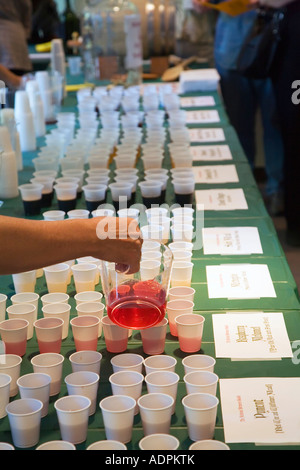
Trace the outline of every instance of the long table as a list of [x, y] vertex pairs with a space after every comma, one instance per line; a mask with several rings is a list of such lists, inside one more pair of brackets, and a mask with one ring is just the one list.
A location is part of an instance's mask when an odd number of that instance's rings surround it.
[[[240, 178], [238, 186], [243, 188], [248, 205], [248, 211], [205, 211], [204, 220], [205, 227], [253, 226], [258, 227], [264, 254], [239, 257], [233, 256], [204, 256], [202, 248], [193, 251], [192, 260], [194, 264], [192, 284], [196, 291], [195, 298], [195, 311], [206, 317], [201, 353], [215, 357], [215, 350], [212, 320], [212, 314], [239, 310], [279, 312], [283, 313], [291, 344], [300, 337], [300, 308], [298, 291], [271, 219], [267, 212], [260, 192], [257, 187], [248, 163], [235, 132], [229, 123], [218, 92], [185, 95], [189, 96], [214, 96], [216, 104], [212, 109], [218, 109], [222, 121], [214, 126], [223, 128], [225, 135], [225, 142], [230, 148], [234, 160], [214, 164], [235, 164]], [[242, 300], [209, 299], [205, 268], [208, 264], [243, 263], [267, 264], [274, 284], [277, 298]], [[299, 371], [288, 358], [277, 361], [253, 361], [241, 362], [228, 359], [217, 359], [215, 371], [219, 378], [265, 377], [299, 377]], [[177, 338], [173, 337], [168, 331], [166, 339], [165, 354], [170, 354], [177, 359], [176, 371], [180, 377], [175, 413], [172, 418], [170, 433], [180, 440], [180, 450], [187, 450], [192, 442], [189, 438], [183, 408], [181, 401], [186, 392], [183, 380], [184, 373], [182, 359], [187, 355], [180, 350]], [[54, 403], [58, 398], [67, 394], [66, 386], [63, 379], [60, 395], [50, 398], [49, 414], [42, 419], [39, 444], [52, 440], [61, 439]], [[98, 401], [112, 393], [108, 379], [113, 370], [110, 361], [113, 356], [107, 351], [103, 335], [98, 341], [98, 350], [103, 355], [98, 394]], [[84, 450], [92, 443], [106, 438], [101, 411], [98, 405], [95, 415], [90, 417], [87, 438], [85, 442], [76, 446], [78, 450]], [[69, 335], [63, 342], [61, 351], [65, 358], [63, 366], [63, 377], [72, 372], [69, 357], [76, 349], [70, 329]], [[21, 375], [33, 372], [30, 360], [39, 351], [35, 336], [27, 342], [27, 351], [22, 361]], [[0, 214], [18, 217], [24, 217], [22, 202], [19, 197], [11, 200], [6, 200], [0, 209]], [[23, 153], [24, 168], [19, 174], [19, 183], [29, 182], [33, 172], [32, 159], [36, 156], [36, 152]], [[132, 441], [126, 445], [129, 450], [139, 450], [138, 442], [143, 436], [142, 424], [139, 414], [135, 416]], [[146, 357], [143, 351], [140, 332], [135, 330], [128, 342], [128, 352], [133, 352]], [[6, 294], [9, 298], [15, 293], [11, 276], [0, 276], [0, 292]], [[8, 417], [0, 419], [0, 441], [12, 443]], [[221, 404], [218, 408], [214, 439], [224, 441], [224, 433]], [[230, 444], [231, 450], [274, 449], [267, 446], [256, 447], [254, 443]], [[65, 111], [76, 111], [76, 93], [69, 93], [63, 107]], [[71, 307], [71, 317], [76, 315], [74, 296], [76, 292], [73, 280], [68, 289]], [[48, 292], [45, 277], [37, 279], [36, 292], [41, 296]], [[171, 205], [175, 202], [172, 186], [169, 182], [167, 190], [166, 202]], [[166, 151], [163, 167], [171, 168], [170, 157]], [[143, 179], [143, 168], [140, 160], [137, 165], [140, 178]], [[276, 449], [298, 449], [298, 446], [277, 446]], [[86, 208], [82, 198], [77, 204], [77, 208]], [[226, 188], [237, 187], [234, 183], [219, 186]], [[38, 148], [44, 145], [44, 138], [38, 140]], [[196, 162], [195, 166], [208, 164], [208, 162]], [[50, 209], [57, 209], [56, 200]], [[203, 185], [197, 185], [195, 189], [203, 189]], [[42, 214], [33, 218], [42, 220]], [[144, 383], [142, 392], [146, 394], [146, 387]], [[198, 124], [189, 127], [206, 127]], [[95, 288], [101, 291], [101, 283]], [[39, 316], [42, 317], [40, 301]], [[205, 189], [209, 189], [210, 185], [205, 185]], [[141, 199], [139, 191], [137, 197]]]

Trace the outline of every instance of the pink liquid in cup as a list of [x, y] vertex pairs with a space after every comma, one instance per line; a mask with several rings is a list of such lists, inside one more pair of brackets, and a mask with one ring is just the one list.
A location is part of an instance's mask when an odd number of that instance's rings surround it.
[[48, 352], [56, 353], [60, 353], [61, 349], [62, 340], [60, 339], [61, 340], [45, 342], [45, 341], [38, 340], [38, 344], [40, 353], [50, 353]]
[[184, 352], [191, 353], [195, 352], [200, 351], [201, 347], [202, 339], [202, 337], [188, 338], [183, 337], [179, 337], [179, 343], [180, 349]]
[[98, 337], [92, 340], [87, 340], [85, 341], [74, 338], [75, 345], [76, 351], [80, 351], [89, 350], [96, 351], [97, 349], [97, 347]]
[[27, 342], [26, 338], [25, 340], [18, 342], [8, 342], [6, 341], [4, 342], [5, 346], [5, 353], [8, 354], [12, 354], [17, 355], [22, 357], [26, 352]]

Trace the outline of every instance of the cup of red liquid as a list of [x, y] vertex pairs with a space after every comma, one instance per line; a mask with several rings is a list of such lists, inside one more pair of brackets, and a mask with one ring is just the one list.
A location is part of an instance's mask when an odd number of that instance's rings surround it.
[[159, 249], [161, 256], [159, 269], [155, 269], [153, 273], [153, 277], [149, 277], [149, 272], [146, 277], [142, 269], [138, 272], [130, 275], [117, 272], [113, 263], [102, 262], [102, 268], [101, 279], [106, 301], [106, 305], [108, 316], [114, 323], [124, 328], [136, 330], [140, 330], [152, 327], [161, 322], [165, 316], [168, 293], [173, 260], [173, 255], [171, 250], [167, 246], [160, 244]]

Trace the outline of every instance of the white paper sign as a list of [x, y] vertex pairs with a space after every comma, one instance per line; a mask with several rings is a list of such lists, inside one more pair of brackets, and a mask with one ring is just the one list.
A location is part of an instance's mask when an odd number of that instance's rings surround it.
[[195, 111], [186, 111], [186, 124], [196, 124], [215, 123], [220, 122], [220, 118], [219, 114], [217, 110], [197, 110]]
[[188, 129], [189, 134], [190, 138], [190, 142], [221, 142], [226, 140], [225, 137], [224, 130], [221, 128], [196, 128], [198, 129], [192, 128], [194, 129]]
[[236, 189], [219, 189], [197, 190], [195, 192], [196, 204], [200, 207], [204, 206], [204, 210], [222, 211], [235, 210], [247, 210], [248, 206], [243, 189], [238, 188]]
[[237, 171], [235, 165], [210, 165], [206, 166], [201, 166], [193, 167], [194, 176], [195, 178], [195, 183], [210, 184], [234, 183], [238, 183], [239, 179]]
[[224, 265], [206, 266], [206, 270], [208, 293], [209, 298], [244, 299], [276, 298], [276, 294], [270, 274], [268, 266], [263, 264], [222, 264]]
[[216, 357], [243, 360], [267, 360], [280, 359], [284, 357], [293, 357], [293, 353], [291, 347], [283, 315], [281, 312], [270, 313], [258, 312], [254, 313], [238, 312], [233, 313], [217, 314], [212, 315]]
[[197, 96], [195, 97], [184, 97], [180, 98], [180, 101], [181, 107], [186, 108], [200, 107], [211, 106], [215, 106], [215, 100], [213, 96]]
[[262, 378], [220, 379], [220, 392], [225, 438], [225, 442], [230, 443], [253, 442], [251, 443], [276, 445], [285, 444], [300, 444], [300, 378]]
[[230, 149], [228, 145], [198, 145], [190, 146], [190, 152], [193, 157], [193, 161], [213, 161], [232, 160], [233, 158]]
[[217, 254], [222, 255], [240, 255], [263, 254], [263, 251], [258, 230], [257, 227], [214, 227], [210, 228], [202, 228], [203, 250], [205, 255], [213, 255]]

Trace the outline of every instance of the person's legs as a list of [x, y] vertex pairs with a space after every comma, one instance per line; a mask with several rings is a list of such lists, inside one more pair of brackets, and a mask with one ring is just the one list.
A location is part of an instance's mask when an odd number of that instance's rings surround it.
[[217, 65], [217, 68], [221, 78], [221, 90], [226, 111], [228, 115], [230, 122], [236, 131], [244, 151], [251, 167], [254, 168], [256, 150], [255, 139], [255, 120], [257, 105], [255, 94], [255, 91], [251, 83], [251, 81], [232, 70], [226, 70]]

